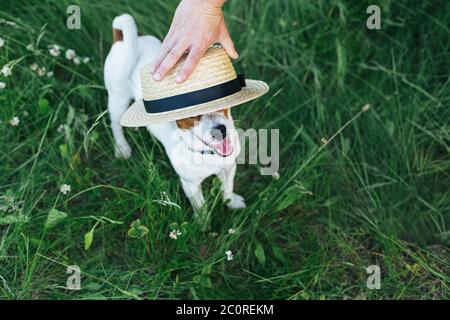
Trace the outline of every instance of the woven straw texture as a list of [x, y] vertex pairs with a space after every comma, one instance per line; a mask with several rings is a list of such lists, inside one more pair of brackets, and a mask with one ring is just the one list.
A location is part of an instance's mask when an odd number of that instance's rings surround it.
[[[141, 71], [141, 77], [143, 96], [145, 100], [155, 100], [190, 92], [214, 86], [232, 80], [236, 78], [236, 73], [231, 62], [226, 53], [221, 47], [213, 46], [204, 55], [192, 75], [182, 84], [175, 83], [175, 76], [185, 60], [185, 57], [179, 61], [174, 70], [167, 75], [164, 79], [158, 82], [154, 81], [149, 71], [149, 66], [145, 66]], [[269, 88], [265, 82], [261, 81], [246, 79], [246, 86], [236, 93], [226, 97], [205, 103], [176, 110], [158, 113], [147, 113], [144, 106], [142, 99], [136, 100], [133, 104], [124, 114], [121, 119], [121, 125], [127, 127], [138, 127], [196, 116], [235, 106], [254, 99], [266, 93]]]
[[221, 47], [215, 46], [209, 48], [196, 67], [194, 71], [187, 80], [180, 84], [175, 82], [176, 75], [183, 65], [186, 59], [186, 55], [183, 56], [172, 71], [168, 73], [164, 79], [158, 82], [153, 80], [149, 65], [144, 67], [141, 71], [141, 78], [143, 97], [146, 100], [155, 100], [198, 90], [221, 84], [236, 78], [236, 73], [230, 59], [226, 53]]

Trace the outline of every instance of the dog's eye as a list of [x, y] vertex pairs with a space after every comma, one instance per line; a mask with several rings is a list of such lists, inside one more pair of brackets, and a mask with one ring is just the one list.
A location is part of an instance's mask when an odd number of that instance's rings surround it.
[[191, 117], [175, 121], [180, 129], [189, 129], [196, 125], [196, 123], [200, 121], [201, 120], [201, 116], [197, 116], [195, 117]]

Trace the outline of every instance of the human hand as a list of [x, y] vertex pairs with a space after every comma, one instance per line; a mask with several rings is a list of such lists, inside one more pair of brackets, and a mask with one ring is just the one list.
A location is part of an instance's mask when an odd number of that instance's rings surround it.
[[236, 59], [238, 55], [235, 49], [226, 26], [222, 10], [221, 8], [225, 0], [182, 0], [177, 8], [169, 31], [157, 55], [150, 68], [154, 80], [158, 81], [164, 78], [167, 73], [173, 68], [183, 54], [187, 51], [190, 51], [182, 67], [176, 76], [176, 82], [180, 83], [186, 80], [196, 67], [200, 59], [209, 47], [214, 43], [219, 42], [231, 58]]

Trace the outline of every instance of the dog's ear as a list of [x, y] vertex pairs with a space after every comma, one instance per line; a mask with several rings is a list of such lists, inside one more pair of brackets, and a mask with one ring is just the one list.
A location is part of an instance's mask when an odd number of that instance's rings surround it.
[[201, 116], [197, 116], [195, 117], [191, 117], [179, 120], [176, 121], [177, 125], [180, 129], [185, 129], [187, 130], [191, 128], [196, 125], [197, 122], [201, 120]]
[[229, 111], [230, 113], [229, 109], [224, 109], [217, 111], [220, 112], [224, 114], [226, 118], [227, 117], [228, 119]]

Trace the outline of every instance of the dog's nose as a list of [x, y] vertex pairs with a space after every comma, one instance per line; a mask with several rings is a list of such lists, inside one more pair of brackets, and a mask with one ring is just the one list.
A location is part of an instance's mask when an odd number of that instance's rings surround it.
[[212, 129], [212, 133], [213, 137], [218, 140], [222, 140], [226, 138], [227, 132], [226, 126], [222, 124], [221, 124]]
[[221, 124], [217, 126], [216, 129], [219, 130], [222, 135], [222, 139], [225, 139], [227, 134], [227, 130], [225, 125]]

